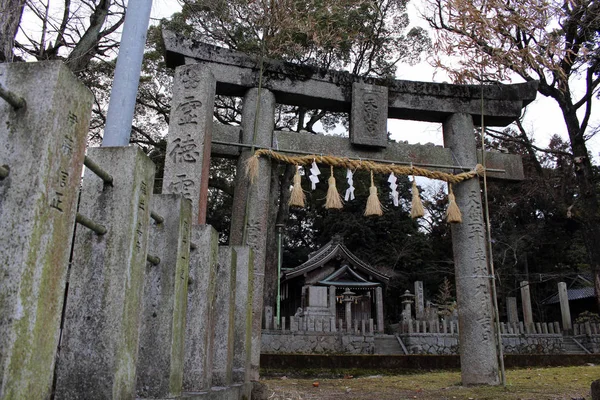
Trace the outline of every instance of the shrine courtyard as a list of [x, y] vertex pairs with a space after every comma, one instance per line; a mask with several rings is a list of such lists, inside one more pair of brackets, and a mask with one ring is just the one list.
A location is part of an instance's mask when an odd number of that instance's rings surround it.
[[387, 375], [382, 371], [354, 370], [330, 372], [304, 370], [300, 375], [285, 375], [284, 371], [263, 371], [261, 381], [267, 388], [267, 398], [271, 400], [339, 399], [354, 400], [449, 399], [572, 399], [591, 399], [590, 388], [591, 383], [600, 376], [600, 365], [591, 364], [573, 367], [544, 367], [512, 369], [507, 370], [507, 386], [461, 386], [460, 370], [427, 372]]

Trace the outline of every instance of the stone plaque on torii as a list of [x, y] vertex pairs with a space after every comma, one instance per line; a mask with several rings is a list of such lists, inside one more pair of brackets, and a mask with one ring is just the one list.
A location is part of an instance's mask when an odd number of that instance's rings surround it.
[[[242, 162], [251, 156], [249, 147], [268, 148], [276, 147], [281, 151], [298, 152], [393, 161], [450, 173], [473, 169], [481, 160], [481, 152], [476, 149], [474, 126], [481, 123], [482, 110], [486, 126], [506, 126], [519, 117], [523, 107], [535, 99], [537, 83], [509, 85], [459, 85], [365, 78], [342, 72], [303, 67], [280, 61], [264, 60], [262, 86], [258, 91], [260, 67], [256, 59], [244, 54], [191, 40], [167, 31], [164, 35], [167, 66], [176, 67], [163, 191], [183, 193], [193, 200], [195, 216], [204, 224], [208, 178], [208, 160], [211, 155], [239, 156], [238, 171], [243, 171]], [[462, 384], [499, 384], [498, 339], [493, 326], [493, 304], [487, 258], [479, 179], [471, 179], [455, 186], [456, 201], [463, 213], [463, 223], [452, 225], [452, 233], [460, 330]], [[247, 242], [255, 251], [255, 293], [262, 293], [266, 245], [271, 169], [269, 159], [260, 158], [258, 180], [251, 186], [243, 173], [237, 175], [232, 218], [231, 244], [241, 244], [243, 230], [247, 231]], [[276, 103], [351, 113], [350, 139], [330, 136], [274, 131], [274, 112]], [[445, 147], [387, 142], [386, 118], [404, 119], [442, 123]], [[486, 151], [485, 160], [488, 177], [512, 181], [523, 180], [523, 171], [520, 156]], [[244, 97], [241, 128], [213, 124], [214, 94]], [[262, 295], [254, 298], [252, 376], [257, 379], [262, 305]]]

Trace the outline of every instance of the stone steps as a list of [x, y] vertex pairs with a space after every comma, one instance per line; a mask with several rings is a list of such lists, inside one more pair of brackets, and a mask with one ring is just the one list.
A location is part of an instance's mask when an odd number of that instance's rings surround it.
[[564, 336], [566, 337], [563, 337], [563, 347], [566, 354], [587, 354], [578, 344], [574, 342], [572, 338], [568, 337]]
[[379, 336], [379, 335], [375, 337], [375, 354], [386, 355], [403, 355], [404, 353], [397, 339], [394, 335], [385, 335]]

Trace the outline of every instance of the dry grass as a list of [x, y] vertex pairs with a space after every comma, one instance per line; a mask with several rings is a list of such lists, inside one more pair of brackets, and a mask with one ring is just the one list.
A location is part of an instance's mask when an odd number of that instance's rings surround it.
[[[350, 400], [425, 399], [565, 399], [590, 399], [590, 386], [592, 381], [600, 378], [600, 366], [590, 365], [589, 366], [521, 369], [507, 371], [507, 387], [465, 387], [460, 384], [460, 372], [435, 372], [390, 376], [378, 375], [350, 378], [324, 379], [269, 377], [262, 380], [268, 387], [269, 400], [339, 399]], [[318, 387], [313, 386], [314, 382], [318, 382]]]

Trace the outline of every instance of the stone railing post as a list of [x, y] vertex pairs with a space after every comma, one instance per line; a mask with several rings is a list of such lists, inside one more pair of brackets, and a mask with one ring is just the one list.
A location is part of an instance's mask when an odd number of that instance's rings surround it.
[[113, 186], [105, 185], [101, 179], [91, 174], [85, 174], [79, 208], [81, 213], [105, 226], [108, 231], [101, 237], [86, 229], [78, 229], [75, 236], [61, 347], [57, 367], [56, 398], [61, 400], [76, 399], [129, 399], [135, 397], [135, 382], [144, 280], [147, 258], [148, 230], [154, 170], [153, 162], [137, 147], [104, 147], [88, 149], [88, 155], [114, 178]]
[[194, 223], [204, 224], [206, 220], [206, 213], [212, 134], [214, 102], [216, 87], [216, 80], [212, 73], [207, 69], [197, 64], [180, 66], [176, 69], [173, 87], [173, 95], [166, 152], [163, 185], [163, 193], [181, 194], [192, 202]]
[[159, 265], [148, 265], [145, 280], [142, 321], [141, 325], [136, 390], [138, 398], [160, 398], [175, 397], [181, 395], [183, 375], [184, 338], [186, 322], [188, 279], [190, 256], [190, 225], [192, 218], [191, 202], [180, 195], [164, 194], [154, 196], [151, 206], [153, 211], [164, 219], [161, 223], [153, 222], [150, 231], [150, 242], [149, 251], [160, 259]]
[[0, 98], [0, 167], [9, 174], [0, 176], [0, 308], [0, 399], [45, 399], [51, 396], [53, 375], [60, 332], [60, 324], [71, 244], [76, 216], [79, 188], [92, 101], [92, 95], [61, 62], [45, 62], [41, 63], [0, 63], [0, 84], [25, 100], [25, 105], [17, 110]]

